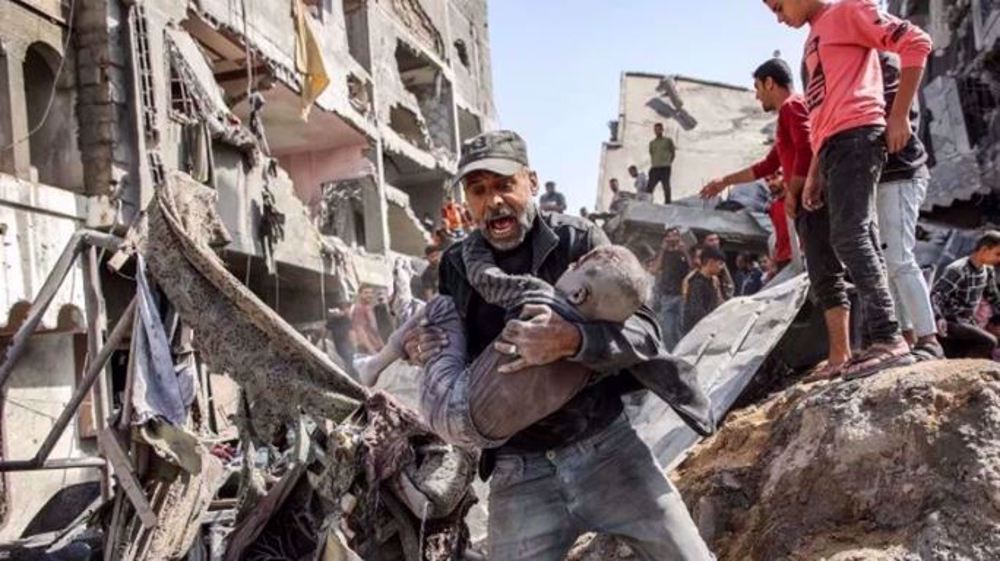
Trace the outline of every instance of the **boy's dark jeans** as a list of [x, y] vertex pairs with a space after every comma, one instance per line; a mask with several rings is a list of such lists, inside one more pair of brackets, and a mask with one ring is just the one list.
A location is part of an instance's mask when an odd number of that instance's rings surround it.
[[819, 172], [830, 221], [830, 242], [836, 254], [847, 270], [859, 293], [864, 318], [873, 343], [893, 342], [900, 336], [900, 328], [896, 319], [878, 236], [875, 208], [875, 192], [887, 154], [883, 126], [851, 128], [828, 139], [819, 154]]
[[834, 308], [850, 308], [844, 267], [831, 245], [829, 209], [826, 205], [812, 212], [800, 208], [796, 221], [796, 227], [803, 244], [806, 265], [811, 287], [811, 298], [824, 312]]

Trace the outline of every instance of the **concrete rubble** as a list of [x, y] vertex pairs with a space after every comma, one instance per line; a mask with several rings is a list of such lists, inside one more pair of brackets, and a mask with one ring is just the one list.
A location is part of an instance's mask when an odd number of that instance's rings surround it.
[[[828, 560], [993, 559], [1000, 555], [1000, 495], [1000, 448], [996, 436], [1000, 423], [1000, 368], [992, 362], [950, 361], [897, 369], [869, 379], [847, 383], [796, 384], [756, 406], [732, 414], [720, 432], [700, 445], [673, 475], [703, 535], [719, 559], [762, 560], [824, 559]], [[635, 559], [626, 548], [606, 538], [587, 538], [572, 557], [575, 561]]]

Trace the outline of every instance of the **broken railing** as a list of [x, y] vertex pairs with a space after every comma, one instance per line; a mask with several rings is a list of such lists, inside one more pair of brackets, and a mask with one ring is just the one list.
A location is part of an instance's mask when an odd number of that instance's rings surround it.
[[80, 230], [72, 236], [33, 302], [25, 320], [15, 333], [0, 362], [0, 391], [5, 387], [18, 361], [27, 350], [29, 342], [63, 282], [78, 260], [82, 257], [88, 342], [87, 364], [84, 375], [77, 385], [72, 396], [32, 459], [0, 461], [0, 472], [85, 468], [98, 468], [103, 472], [102, 493], [106, 498], [111, 490], [107, 462], [102, 458], [75, 458], [49, 459], [50, 455], [70, 422], [94, 385], [98, 383], [96, 402], [99, 431], [105, 429], [111, 406], [106, 377], [102, 375], [113, 352], [126, 338], [131, 327], [135, 305], [134, 300], [111, 332], [107, 341], [103, 341], [103, 328], [106, 322], [104, 302], [98, 272], [98, 250], [115, 252], [122, 241], [115, 236], [90, 230]]

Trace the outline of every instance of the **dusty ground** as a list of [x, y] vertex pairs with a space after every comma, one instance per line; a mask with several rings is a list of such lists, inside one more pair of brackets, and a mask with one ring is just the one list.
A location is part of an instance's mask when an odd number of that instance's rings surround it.
[[[1000, 560], [1000, 364], [975, 361], [946, 361], [893, 370], [862, 381], [798, 385], [757, 406], [733, 414], [718, 435], [704, 442], [674, 475], [700, 529], [721, 561], [829, 560], [834, 561]], [[635, 558], [611, 539], [587, 539], [571, 557], [574, 561], [625, 560]]]

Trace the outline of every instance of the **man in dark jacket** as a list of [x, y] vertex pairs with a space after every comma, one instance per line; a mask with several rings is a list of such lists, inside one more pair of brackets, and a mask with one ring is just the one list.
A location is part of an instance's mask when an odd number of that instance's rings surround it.
[[[528, 315], [509, 318], [506, 310], [486, 303], [468, 282], [460, 243], [445, 251], [440, 270], [440, 293], [453, 297], [466, 329], [468, 356], [475, 358], [489, 345], [518, 356], [526, 365], [543, 365], [562, 360], [581, 362], [594, 370], [593, 382], [557, 412], [519, 433], [500, 447], [484, 452], [483, 474], [492, 473], [490, 501], [490, 559], [561, 561], [580, 534], [590, 531], [612, 532], [624, 539], [644, 559], [712, 560], [678, 493], [623, 415], [622, 394], [646, 387], [669, 402], [694, 429], [704, 434], [715, 429], [707, 403], [690, 366], [670, 357], [663, 347], [654, 315], [645, 307], [623, 324], [600, 322], [571, 323], [547, 306], [532, 306]], [[538, 179], [529, 166], [524, 142], [514, 132], [498, 131], [474, 137], [463, 146], [459, 177], [475, 222], [492, 247], [496, 263], [507, 273], [533, 275], [552, 284], [571, 264], [595, 247], [608, 243], [604, 233], [591, 223], [575, 217], [540, 212], [530, 197]], [[407, 334], [404, 345], [411, 360], [422, 365], [447, 343], [441, 332], [426, 327]]]

